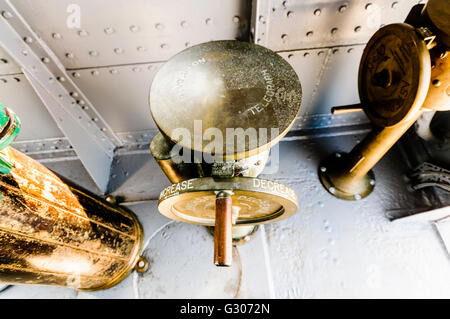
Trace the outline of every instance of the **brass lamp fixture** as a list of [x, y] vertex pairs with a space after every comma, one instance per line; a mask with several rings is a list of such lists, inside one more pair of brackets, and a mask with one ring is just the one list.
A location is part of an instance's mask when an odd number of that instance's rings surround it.
[[67, 286], [81, 290], [93, 290], [104, 289], [114, 286], [126, 277], [133, 269], [144, 270], [147, 262], [139, 257], [142, 250], [143, 230], [135, 215], [127, 210], [110, 204], [104, 200], [63, 179], [36, 161], [13, 148], [8, 146], [19, 132], [20, 122], [14, 113], [0, 104], [0, 266], [0, 283]]
[[289, 64], [277, 54], [259, 45], [236, 41], [213, 41], [188, 48], [171, 58], [159, 71], [153, 81], [150, 93], [150, 107], [153, 118], [161, 132], [155, 136], [150, 145], [151, 153], [169, 179], [174, 184], [161, 191], [158, 208], [162, 214], [174, 220], [214, 227], [215, 243], [214, 263], [218, 266], [230, 266], [232, 262], [232, 243], [233, 231], [247, 226], [250, 233], [254, 230], [254, 225], [276, 221], [290, 216], [297, 211], [297, 196], [289, 187], [275, 182], [256, 178], [266, 165], [270, 149], [287, 133], [297, 116], [301, 102], [301, 85], [295, 72]]
[[425, 8], [420, 5], [413, 8], [405, 22], [387, 25], [381, 28], [372, 36], [363, 53], [359, 69], [358, 82], [361, 104], [331, 108], [333, 114], [364, 110], [375, 128], [349, 153], [336, 153], [325, 159], [319, 167], [319, 176], [323, 186], [333, 195], [344, 200], [358, 200], [367, 196], [372, 192], [375, 184], [375, 177], [371, 169], [424, 112], [450, 110], [450, 8], [445, 1], [429, 0]]

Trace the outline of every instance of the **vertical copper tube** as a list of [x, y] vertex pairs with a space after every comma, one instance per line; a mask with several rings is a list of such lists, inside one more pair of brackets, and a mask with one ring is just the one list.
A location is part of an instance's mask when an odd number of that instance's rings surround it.
[[232, 262], [232, 200], [231, 196], [228, 192], [222, 191], [216, 195], [216, 214], [215, 225], [214, 248], [214, 262], [216, 266], [231, 266]]
[[382, 129], [374, 129], [356, 146], [353, 149], [349, 154], [348, 159], [347, 175], [358, 178], [366, 175], [369, 171], [389, 150], [400, 138], [414, 123], [419, 118], [424, 111], [420, 110], [414, 116], [411, 120], [402, 121], [394, 126], [381, 128]]

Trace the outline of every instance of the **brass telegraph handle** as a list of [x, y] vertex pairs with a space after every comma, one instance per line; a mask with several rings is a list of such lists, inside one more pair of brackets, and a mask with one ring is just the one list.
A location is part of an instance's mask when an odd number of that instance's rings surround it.
[[232, 199], [230, 193], [226, 191], [220, 191], [216, 197], [216, 216], [215, 221], [214, 244], [214, 262], [216, 266], [231, 266], [232, 262]]
[[232, 231], [234, 226], [238, 227], [244, 225], [248, 226], [277, 221], [291, 216], [297, 211], [298, 205], [297, 196], [293, 190], [282, 184], [273, 181], [249, 177], [217, 178], [207, 177], [186, 180], [172, 185], [161, 191], [158, 207], [159, 212], [169, 218], [184, 222], [214, 227], [214, 265], [219, 266], [231, 266], [232, 260], [233, 235]]

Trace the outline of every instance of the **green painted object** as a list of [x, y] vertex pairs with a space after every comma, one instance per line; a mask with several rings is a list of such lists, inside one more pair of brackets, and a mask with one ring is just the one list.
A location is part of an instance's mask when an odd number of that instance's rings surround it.
[[[0, 150], [2, 150], [11, 144], [19, 133], [21, 125], [19, 118], [15, 114], [15, 113], [8, 109], [2, 104], [0, 104]], [[4, 174], [8, 174], [13, 166], [5, 157], [0, 154], [0, 173]]]

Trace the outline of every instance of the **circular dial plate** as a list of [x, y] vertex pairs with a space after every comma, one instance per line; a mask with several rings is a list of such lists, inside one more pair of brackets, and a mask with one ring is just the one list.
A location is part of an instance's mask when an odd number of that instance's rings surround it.
[[406, 24], [390, 24], [378, 30], [370, 40], [364, 51], [359, 70], [359, 95], [365, 112], [372, 122], [379, 126], [392, 126], [404, 119], [421, 107], [425, 99], [429, 86], [431, 70], [430, 56], [423, 40], [420, 39], [412, 27]]
[[450, 29], [450, 6], [448, 1], [436, 0], [428, 0], [426, 7], [426, 11], [429, 17], [432, 22], [443, 34], [445, 36], [447, 45], [449, 45]]
[[[261, 152], [261, 148], [267, 149], [278, 141], [291, 127], [299, 111], [302, 93], [298, 76], [290, 65], [279, 55], [261, 46], [245, 42], [233, 41], [213, 41], [188, 48], [171, 58], [159, 71], [153, 81], [150, 93], [150, 104], [152, 116], [160, 130], [173, 141], [184, 147], [206, 153], [214, 153], [223, 157], [232, 156], [235, 160]], [[233, 132], [226, 129], [239, 129], [255, 129], [257, 139], [252, 144], [247, 140], [240, 145], [234, 141]], [[211, 134], [221, 133], [224, 143], [213, 151], [206, 146], [211, 143], [212, 137], [207, 137], [209, 128], [218, 129]], [[260, 128], [268, 136], [259, 140]], [[188, 132], [190, 139], [180, 135], [181, 130]], [[271, 133], [271, 128], [278, 129], [277, 133]]]
[[293, 190], [286, 186], [273, 181], [244, 177], [238, 177], [227, 179], [216, 179], [208, 177], [188, 180], [170, 186], [161, 192], [159, 203], [158, 207], [161, 213], [167, 217], [185, 222], [212, 226], [215, 222], [215, 210], [216, 192], [220, 190], [229, 190], [233, 192], [232, 201], [233, 220], [235, 224], [256, 224], [283, 219], [288, 217], [295, 213], [297, 209], [297, 198]]

